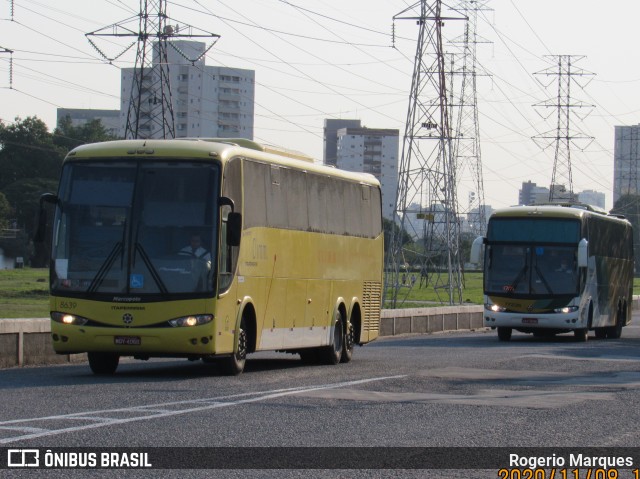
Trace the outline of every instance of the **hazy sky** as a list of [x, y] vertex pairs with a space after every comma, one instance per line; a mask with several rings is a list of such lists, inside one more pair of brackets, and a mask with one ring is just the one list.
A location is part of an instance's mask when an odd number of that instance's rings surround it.
[[[573, 130], [595, 138], [594, 142], [581, 142], [571, 151], [574, 191], [593, 189], [606, 193], [608, 209], [612, 204], [614, 125], [640, 124], [640, 69], [637, 29], [640, 1], [614, 0], [604, 3], [593, 0], [490, 0], [478, 19], [478, 35], [488, 42], [477, 45], [478, 69], [489, 74], [478, 77], [477, 91], [486, 204], [498, 207], [515, 204], [522, 181], [531, 180], [545, 187], [550, 183], [555, 151], [553, 145], [544, 150], [530, 138], [556, 129], [556, 110], [532, 106], [557, 96], [557, 78], [533, 74], [548, 69], [547, 55], [584, 55], [576, 67], [596, 75], [581, 77], [572, 88], [572, 98], [595, 107], [574, 109]], [[357, 118], [371, 128], [396, 128], [404, 132], [418, 27], [412, 20], [395, 21], [395, 49], [391, 37], [394, 16], [414, 3], [401, 0], [168, 0], [167, 14], [177, 23], [222, 35], [207, 57], [206, 64], [256, 70], [255, 139], [322, 157], [322, 130], [324, 118]], [[112, 64], [105, 63], [84, 35], [137, 15], [138, 0], [4, 0], [0, 1], [0, 51], [13, 50], [12, 85], [10, 89], [9, 53], [0, 53], [0, 120], [9, 124], [17, 117], [38, 116], [54, 129], [57, 107], [119, 109], [120, 68], [134, 65], [135, 46]], [[99, 42], [100, 48], [113, 57], [131, 43], [130, 38]], [[463, 22], [447, 21], [443, 33], [451, 40], [461, 35]], [[465, 199], [469, 189], [461, 184], [458, 196]]]

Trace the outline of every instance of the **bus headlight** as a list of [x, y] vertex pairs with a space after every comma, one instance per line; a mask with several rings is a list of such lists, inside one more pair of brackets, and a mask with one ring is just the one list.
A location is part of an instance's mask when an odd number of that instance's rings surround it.
[[51, 320], [64, 324], [71, 325], [85, 325], [89, 321], [87, 318], [71, 314], [65, 313], [55, 312], [51, 312]]
[[502, 312], [506, 311], [506, 308], [499, 306], [495, 304], [485, 304], [485, 309], [489, 310], [493, 312]]
[[168, 321], [172, 327], [189, 327], [196, 326], [208, 323], [213, 320], [213, 315], [206, 314], [204, 315], [193, 315], [182, 317], [176, 318]]
[[578, 311], [579, 307], [577, 306], [569, 306], [565, 307], [559, 308], [554, 309], [554, 312], [557, 313], [561, 313], [566, 314]]

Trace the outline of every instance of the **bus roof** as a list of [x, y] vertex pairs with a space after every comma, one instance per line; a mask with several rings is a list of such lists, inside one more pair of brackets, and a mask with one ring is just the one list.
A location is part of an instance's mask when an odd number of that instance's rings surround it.
[[124, 157], [135, 159], [145, 158], [156, 160], [160, 158], [167, 158], [187, 160], [199, 159], [218, 160], [224, 163], [235, 157], [244, 157], [280, 166], [294, 168], [372, 185], [379, 187], [380, 183], [372, 174], [342, 170], [317, 163], [312, 157], [293, 151], [260, 144], [247, 139], [229, 138], [183, 138], [179, 139], [149, 139], [119, 140], [81, 145], [69, 152], [64, 161], [79, 161], [99, 158], [117, 161]]
[[590, 215], [595, 215], [616, 221], [623, 221], [628, 222], [624, 216], [608, 214], [606, 211], [591, 205], [581, 204], [546, 204], [527, 206], [514, 206], [497, 210], [492, 213], [491, 218], [496, 217], [530, 217], [532, 216], [550, 218], [571, 218], [582, 219]]

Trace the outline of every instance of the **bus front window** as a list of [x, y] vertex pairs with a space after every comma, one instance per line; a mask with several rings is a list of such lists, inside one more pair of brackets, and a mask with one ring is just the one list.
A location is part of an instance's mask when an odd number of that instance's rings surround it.
[[213, 262], [216, 216], [214, 201], [217, 196], [217, 170], [207, 165], [189, 164], [155, 165], [142, 167], [139, 193], [140, 203], [140, 217], [134, 237], [131, 288], [143, 293], [201, 293], [213, 291]]
[[[157, 295], [209, 294], [213, 292], [212, 258], [215, 254], [217, 212], [214, 205], [218, 189], [218, 168], [208, 163], [172, 162], [136, 164], [96, 163], [68, 163], [64, 168], [59, 196], [61, 200], [54, 231], [53, 265], [55, 271], [52, 287], [58, 293]], [[197, 248], [190, 248], [197, 237]]]
[[97, 165], [89, 167], [85, 165], [77, 165], [72, 168], [64, 168], [60, 194], [61, 204], [54, 233], [52, 286], [54, 290], [74, 292], [89, 292], [103, 290], [119, 293], [125, 291], [126, 286], [122, 279], [126, 266], [124, 247], [126, 239], [127, 222], [129, 221], [135, 181], [136, 168], [124, 165]]
[[488, 262], [485, 278], [485, 288], [487, 293], [507, 295], [513, 294], [538, 295], [575, 295], [578, 291], [578, 277], [576, 265], [576, 247], [558, 246], [541, 246], [491, 245], [488, 251]]

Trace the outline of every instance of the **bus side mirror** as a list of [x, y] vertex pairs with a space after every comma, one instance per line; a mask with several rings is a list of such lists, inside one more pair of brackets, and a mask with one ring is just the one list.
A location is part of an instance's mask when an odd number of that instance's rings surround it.
[[578, 258], [577, 256], [578, 267], [588, 267], [588, 241], [583, 238], [578, 245]]
[[242, 228], [242, 214], [234, 212], [229, 212], [227, 219], [227, 244], [230, 246], [239, 246], [240, 244]]
[[481, 236], [476, 238], [473, 242], [471, 246], [470, 258], [470, 262], [474, 264], [480, 264], [481, 262], [482, 250], [485, 243], [485, 238]]
[[56, 205], [58, 204], [58, 198], [55, 194], [49, 193], [45, 193], [40, 196], [39, 205], [39, 209], [37, 227], [34, 236], [33, 241], [36, 243], [43, 243], [45, 239], [46, 232], [47, 218], [47, 214], [44, 203]]

